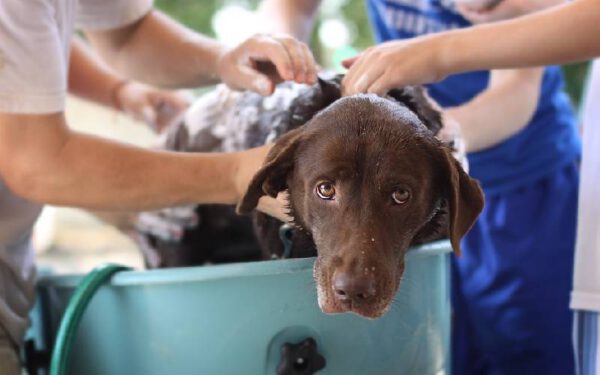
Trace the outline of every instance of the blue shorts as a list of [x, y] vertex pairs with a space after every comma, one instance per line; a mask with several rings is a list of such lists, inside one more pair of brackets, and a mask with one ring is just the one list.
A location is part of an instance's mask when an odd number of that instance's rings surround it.
[[600, 338], [599, 321], [600, 313], [580, 310], [579, 310], [575, 312], [575, 317], [573, 333], [573, 337], [575, 352], [575, 358], [577, 375], [595, 375], [600, 374], [600, 348], [599, 344]]
[[453, 331], [452, 340], [452, 375], [539, 375], [573, 375], [575, 370], [571, 338], [572, 330], [572, 314], [568, 307], [572, 283], [578, 185], [578, 165], [574, 162], [554, 173], [528, 186], [509, 192], [486, 196], [486, 206], [479, 220], [463, 241], [463, 256], [453, 259], [452, 270]]

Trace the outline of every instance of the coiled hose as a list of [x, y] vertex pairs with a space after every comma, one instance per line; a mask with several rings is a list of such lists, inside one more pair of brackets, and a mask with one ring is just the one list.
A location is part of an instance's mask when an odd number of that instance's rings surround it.
[[80, 322], [89, 303], [99, 288], [116, 273], [122, 271], [129, 270], [129, 267], [113, 264], [106, 264], [97, 267], [93, 270], [81, 281], [71, 298], [62, 319], [57, 333], [51, 360], [49, 375], [67, 375], [69, 370], [68, 366], [69, 358]]

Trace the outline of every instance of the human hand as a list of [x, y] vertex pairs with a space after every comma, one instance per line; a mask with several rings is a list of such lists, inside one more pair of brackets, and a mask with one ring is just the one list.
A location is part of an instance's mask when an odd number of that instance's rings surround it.
[[134, 118], [145, 123], [157, 132], [161, 132], [181, 113], [189, 106], [189, 102], [181, 95], [173, 91], [168, 91], [162, 90], [136, 82], [129, 81], [119, 87], [115, 93], [115, 99], [117, 107]]
[[[269, 144], [264, 146], [247, 150], [234, 154], [237, 159], [237, 167], [234, 172], [235, 176], [234, 181], [236, 188], [238, 199], [238, 203], [245, 194], [254, 176], [263, 165], [266, 158], [273, 145]], [[289, 222], [292, 220], [287, 213], [288, 200], [288, 196], [287, 192], [282, 192], [278, 194], [277, 198], [273, 198], [268, 196], [262, 196], [259, 200], [257, 210], [267, 214], [285, 222]]]
[[391, 89], [408, 85], [440, 81], [446, 75], [444, 66], [445, 60], [443, 36], [432, 35], [409, 40], [387, 42], [370, 48], [355, 57], [342, 62], [345, 67], [349, 69], [342, 82], [343, 94], [348, 95], [359, 93], [373, 93], [384, 96]]
[[285, 80], [292, 80], [299, 83], [314, 84], [316, 80], [316, 64], [313, 56], [307, 45], [287, 35], [276, 35], [258, 34], [248, 39], [236, 47], [223, 53], [219, 59], [218, 66], [218, 73], [224, 83], [234, 89], [248, 89], [264, 95], [269, 95], [273, 93], [276, 84]]
[[463, 17], [475, 24], [492, 22], [510, 19], [531, 13], [565, 3], [565, 0], [502, 0], [495, 6], [483, 8], [466, 3], [457, 3], [457, 8]]

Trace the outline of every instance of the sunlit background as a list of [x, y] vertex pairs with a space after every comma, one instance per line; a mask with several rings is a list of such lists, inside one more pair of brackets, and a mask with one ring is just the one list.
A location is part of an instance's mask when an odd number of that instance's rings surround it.
[[[93, 216], [80, 210], [60, 208], [46, 208], [36, 228], [35, 243], [38, 253], [39, 263], [59, 272], [84, 272], [101, 262], [111, 261], [138, 267], [142, 266], [141, 258], [132, 241], [108, 224], [104, 224]], [[311, 37], [311, 46], [321, 66], [339, 70], [340, 61], [371, 45], [373, 41], [363, 0], [323, 0], [318, 20]], [[254, 11], [259, 0], [156, 0], [155, 5], [187, 26], [204, 34], [213, 36], [231, 45], [237, 44], [253, 33], [263, 31], [263, 26]], [[134, 123], [124, 116], [74, 98], [69, 98], [67, 114], [70, 124], [76, 129], [143, 146], [151, 146], [155, 140], [153, 133], [142, 124]], [[578, 107], [586, 72], [586, 64], [577, 64], [566, 67], [567, 90]]]

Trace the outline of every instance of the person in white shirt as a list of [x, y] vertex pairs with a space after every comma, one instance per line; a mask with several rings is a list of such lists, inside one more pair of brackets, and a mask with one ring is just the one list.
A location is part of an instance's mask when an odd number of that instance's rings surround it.
[[[75, 29], [81, 29], [101, 56], [123, 77], [169, 88], [198, 86], [221, 81], [236, 89], [250, 89], [266, 95], [273, 92], [275, 84], [282, 80], [293, 80], [300, 83], [315, 83], [316, 69], [313, 57], [306, 45], [284, 35], [255, 35], [233, 49], [188, 30], [152, 8], [152, 0], [1, 0], [0, 5], [0, 375], [20, 374], [17, 352], [28, 324], [27, 317], [31, 304], [35, 277], [34, 258], [30, 243], [31, 228], [44, 203], [102, 210], [144, 210], [189, 203], [236, 203], [244, 192], [251, 177], [261, 164], [271, 146], [230, 154], [181, 154], [139, 149], [71, 131], [65, 121], [64, 110], [67, 88], [70, 45]], [[281, 217], [284, 208], [276, 202], [265, 200], [259, 208]]]
[[[383, 94], [392, 88], [410, 84], [420, 84], [438, 81], [451, 74], [474, 70], [515, 68], [565, 63], [600, 56], [600, 2], [596, 0], [576, 0], [546, 11], [512, 20], [431, 35], [410, 40], [389, 42], [370, 49], [345, 63], [349, 70], [343, 81], [343, 90], [346, 95], [363, 92]], [[600, 63], [596, 62], [593, 67], [584, 115], [583, 146], [574, 283], [574, 288], [571, 298], [571, 308], [576, 310], [574, 333], [577, 374], [582, 375], [600, 375], [600, 328], [599, 324], [600, 308], [600, 194]]]
[[577, 352], [577, 365], [582, 374], [600, 374], [600, 327], [599, 323], [600, 309], [600, 157], [600, 60], [596, 60], [592, 65], [587, 85], [588, 89], [585, 98], [582, 115], [583, 130], [584, 138], [581, 180], [578, 213], [578, 225], [576, 249], [574, 284], [571, 299], [571, 308], [576, 310], [574, 331], [575, 348], [580, 348]]

